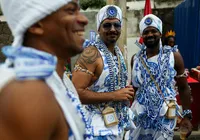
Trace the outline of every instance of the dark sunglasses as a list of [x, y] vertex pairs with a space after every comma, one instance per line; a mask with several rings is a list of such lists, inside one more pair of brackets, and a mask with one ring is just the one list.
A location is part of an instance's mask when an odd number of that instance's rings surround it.
[[122, 23], [118, 22], [109, 23], [111, 22], [107, 23], [104, 23], [102, 26], [104, 29], [108, 31], [109, 29], [110, 31], [113, 25], [115, 29], [116, 30], [121, 30], [121, 24]]

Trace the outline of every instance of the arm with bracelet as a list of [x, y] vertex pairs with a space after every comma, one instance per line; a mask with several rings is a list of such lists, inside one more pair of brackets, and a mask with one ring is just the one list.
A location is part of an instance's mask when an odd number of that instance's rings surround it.
[[192, 118], [192, 111], [190, 110], [191, 100], [191, 91], [187, 82], [187, 74], [185, 72], [184, 68], [184, 64], [183, 59], [180, 53], [178, 52], [174, 52], [175, 64], [175, 69], [177, 72], [176, 80], [178, 88], [179, 95], [181, 100], [181, 102], [183, 109], [183, 118], [181, 122], [180, 127], [184, 127], [188, 129], [188, 137], [191, 133], [192, 131], [192, 126], [191, 122]]

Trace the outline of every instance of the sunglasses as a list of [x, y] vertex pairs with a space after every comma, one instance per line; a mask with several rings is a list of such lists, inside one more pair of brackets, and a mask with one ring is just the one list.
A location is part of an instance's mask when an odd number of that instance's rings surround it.
[[107, 23], [104, 23], [102, 26], [106, 31], [111, 30], [112, 26], [114, 26], [115, 30], [119, 30], [117, 31], [121, 30], [121, 24], [122, 23], [118, 22], [109, 23], [111, 22]]

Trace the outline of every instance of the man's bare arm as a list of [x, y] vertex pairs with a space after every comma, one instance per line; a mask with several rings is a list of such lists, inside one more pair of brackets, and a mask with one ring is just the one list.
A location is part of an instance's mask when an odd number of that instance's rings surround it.
[[80, 65], [82, 68], [88, 70], [94, 74], [94, 76], [85, 72], [80, 71], [82, 70], [74, 71], [73, 72], [72, 81], [74, 84], [79, 94], [81, 100], [83, 104], [94, 104], [104, 102], [112, 101], [129, 100], [133, 95], [133, 89], [131, 88], [126, 88], [112, 92], [104, 93], [98, 93], [88, 90], [88, 87], [96, 81], [99, 77], [100, 76], [104, 66], [103, 61], [99, 52], [96, 48], [91, 46], [91, 47], [86, 48], [83, 53], [82, 53], [78, 59], [76, 64]]
[[77, 60], [76, 64], [79, 64], [82, 68], [87, 69], [94, 72], [95, 70], [96, 63], [97, 59], [101, 58], [101, 56], [97, 49], [93, 46], [89, 46], [91, 47], [87, 47], [80, 56]]
[[[190, 101], [191, 97], [190, 90], [187, 82], [187, 78], [185, 77], [178, 77], [180, 78], [176, 78], [177, 86], [178, 86], [178, 90], [180, 95], [181, 101], [183, 108], [184, 109], [188, 109], [190, 108], [191, 100]], [[180, 53], [178, 52], [174, 52], [175, 64], [175, 68], [177, 72], [177, 75], [179, 75], [183, 74], [185, 70], [184, 68], [184, 64], [183, 59]]]
[[[178, 78], [178, 77], [176, 78], [179, 94], [181, 101], [181, 103], [184, 111], [185, 110], [190, 109], [191, 99], [190, 89], [189, 88], [186, 77], [180, 77]], [[183, 74], [185, 70], [184, 68], [184, 64], [183, 59], [180, 53], [178, 52], [174, 52], [175, 64], [175, 68], [177, 72], [177, 76], [178, 74], [179, 76]], [[188, 135], [187, 133], [188, 137], [191, 133], [192, 131], [192, 125], [190, 121], [190, 120], [191, 119], [186, 116], [185, 115], [180, 124], [180, 127], [183, 127], [187, 129], [188, 131]]]
[[[0, 139], [5, 140], [51, 140], [56, 131], [59, 120], [62, 113], [54, 97], [52, 92], [48, 86], [42, 81], [23, 81], [21, 82], [13, 81], [4, 88], [0, 94], [0, 131], [1, 131], [0, 135]], [[66, 135], [68, 135], [68, 127], [66, 127]]]

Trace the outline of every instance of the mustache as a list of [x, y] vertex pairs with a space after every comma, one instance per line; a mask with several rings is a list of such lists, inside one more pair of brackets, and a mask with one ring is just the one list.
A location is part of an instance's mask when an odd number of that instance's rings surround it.
[[146, 39], [148, 40], [149, 39], [155, 39], [155, 37], [147, 37]]
[[118, 35], [118, 33], [116, 32], [111, 32], [107, 33], [107, 35]]

